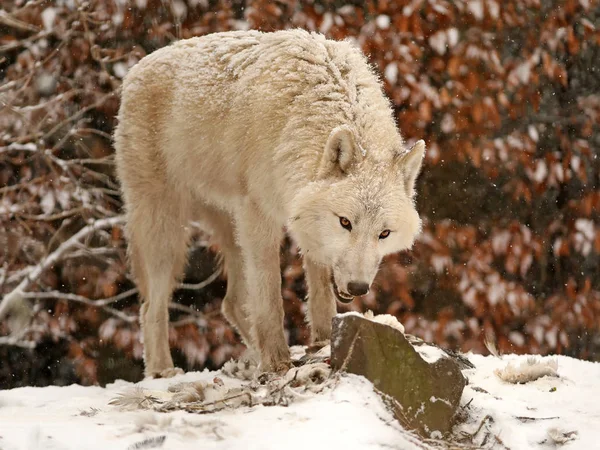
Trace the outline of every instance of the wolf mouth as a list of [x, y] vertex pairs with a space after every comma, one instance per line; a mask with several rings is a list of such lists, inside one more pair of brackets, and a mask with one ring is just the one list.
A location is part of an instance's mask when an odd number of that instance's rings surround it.
[[354, 296], [352, 296], [339, 290], [334, 278], [332, 274], [331, 279], [331, 280], [333, 291], [337, 299], [341, 302], [346, 304], [350, 303], [354, 300]]

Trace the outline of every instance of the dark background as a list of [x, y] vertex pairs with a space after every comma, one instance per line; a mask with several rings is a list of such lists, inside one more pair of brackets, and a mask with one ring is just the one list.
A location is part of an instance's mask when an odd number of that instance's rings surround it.
[[[418, 207], [426, 226], [414, 250], [386, 259], [371, 295], [349, 308], [393, 314], [403, 322], [407, 331], [444, 347], [485, 353], [484, 337], [496, 341], [500, 352], [560, 354], [600, 361], [600, 191], [600, 10], [597, 1], [510, 0], [343, 1], [106, 1], [4, 1], [0, 29], [0, 294], [8, 294], [28, 275], [27, 298], [0, 326], [0, 389], [25, 385], [106, 383], [117, 378], [139, 380], [143, 374], [137, 321], [138, 301], [126, 268], [125, 245], [120, 224], [88, 232], [36, 278], [30, 272], [85, 226], [122, 213], [111, 145], [121, 78], [141, 57], [175, 40], [219, 31], [250, 28], [267, 31], [295, 27], [319, 31], [334, 39], [353, 38], [382, 76], [402, 133], [410, 140], [424, 138], [428, 148], [424, 171], [418, 182]], [[186, 369], [215, 368], [244, 349], [219, 312], [226, 281], [224, 275], [206, 287], [177, 290], [172, 308], [170, 338], [176, 364]], [[301, 264], [292, 242], [282, 246], [283, 293], [290, 344], [306, 344], [308, 335], [303, 316], [305, 289]], [[199, 233], [190, 254], [186, 283], [199, 283], [214, 274], [216, 249]]]

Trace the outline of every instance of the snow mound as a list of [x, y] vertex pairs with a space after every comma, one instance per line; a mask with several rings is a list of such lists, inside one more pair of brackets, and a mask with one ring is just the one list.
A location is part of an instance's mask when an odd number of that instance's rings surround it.
[[364, 318], [374, 321], [374, 322], [390, 326], [398, 330], [402, 333], [404, 333], [405, 329], [403, 325], [400, 323], [396, 317], [388, 314], [381, 314], [375, 316], [373, 312], [369, 310], [364, 314]]

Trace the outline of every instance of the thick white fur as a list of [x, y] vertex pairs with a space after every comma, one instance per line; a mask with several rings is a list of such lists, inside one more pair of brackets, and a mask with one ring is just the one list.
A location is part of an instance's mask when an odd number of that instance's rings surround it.
[[[253, 31], [220, 33], [181, 41], [145, 57], [125, 78], [115, 138], [117, 165], [127, 211], [130, 261], [143, 299], [141, 321], [144, 335], [146, 375], [166, 377], [175, 373], [168, 345], [168, 304], [174, 284], [185, 268], [188, 221], [197, 220], [213, 235], [222, 250], [228, 275], [228, 290], [222, 306], [225, 316], [236, 326], [246, 343], [260, 352], [262, 370], [278, 370], [286, 367], [290, 354], [284, 336], [279, 259], [279, 249], [285, 225], [303, 252], [309, 293], [309, 316], [313, 341], [329, 340], [332, 316], [337, 312], [331, 277], [343, 293], [349, 281], [372, 283], [383, 255], [410, 248], [421, 225], [413, 203], [414, 185], [425, 149], [421, 140], [408, 152], [393, 120], [392, 111], [380, 84], [362, 53], [347, 42], [330, 41], [317, 34], [295, 30], [264, 33]], [[341, 227], [339, 215], [352, 222], [351, 232]], [[386, 228], [392, 231], [388, 239], [377, 239]]]

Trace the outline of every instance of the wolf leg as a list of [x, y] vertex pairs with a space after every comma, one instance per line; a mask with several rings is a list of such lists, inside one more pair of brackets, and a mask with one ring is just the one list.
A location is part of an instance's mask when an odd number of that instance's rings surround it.
[[311, 343], [319, 343], [330, 339], [332, 327], [332, 319], [336, 313], [336, 302], [333, 291], [332, 292], [330, 269], [324, 266], [316, 264], [307, 257], [304, 257], [304, 268], [307, 281], [308, 291], [308, 318], [311, 330]]
[[164, 190], [156, 193], [146, 192], [134, 202], [129, 203], [127, 226], [129, 241], [129, 255], [134, 275], [143, 301], [140, 317], [144, 343], [145, 375], [155, 377], [170, 377], [183, 371], [174, 368], [169, 346], [168, 333], [169, 319], [168, 306], [175, 283], [183, 272], [186, 260], [188, 234], [185, 227], [187, 223], [185, 213], [186, 207], [178, 196]]
[[212, 239], [218, 244], [223, 257], [227, 278], [227, 291], [222, 303], [222, 312], [228, 322], [236, 328], [248, 348], [252, 346], [250, 325], [247, 315], [245, 303], [248, 297], [244, 275], [244, 269], [242, 252], [235, 239], [235, 225], [232, 216], [219, 208], [202, 203], [196, 206], [196, 215], [202, 227], [211, 234]]
[[260, 370], [265, 371], [279, 371], [289, 368], [290, 355], [285, 336], [283, 323], [284, 319], [283, 301], [281, 295], [281, 281], [279, 252], [282, 235], [282, 230], [260, 211], [249, 199], [241, 208], [239, 220], [237, 221], [240, 245], [242, 249], [245, 277], [248, 294], [248, 310], [254, 347], [259, 352], [261, 361]]
[[250, 323], [248, 317], [247, 309], [248, 294], [244, 277], [244, 268], [242, 252], [235, 242], [232, 230], [221, 246], [224, 255], [227, 278], [227, 289], [225, 297], [222, 304], [222, 310], [223, 314], [232, 325], [236, 328], [247, 347], [253, 347]]

